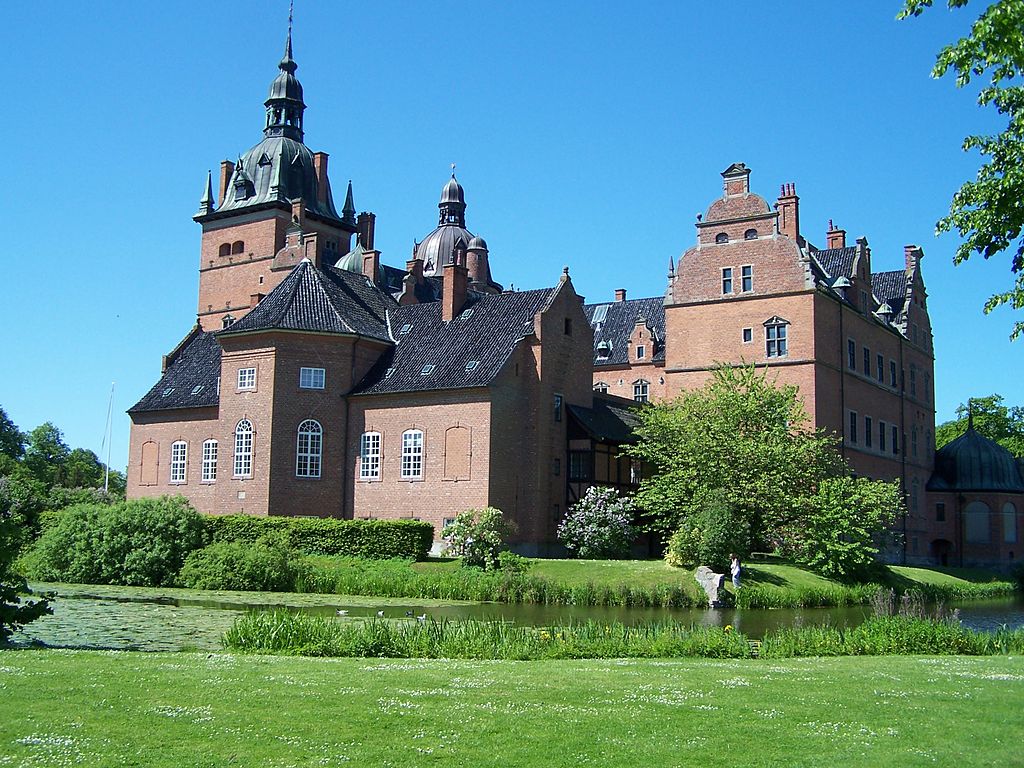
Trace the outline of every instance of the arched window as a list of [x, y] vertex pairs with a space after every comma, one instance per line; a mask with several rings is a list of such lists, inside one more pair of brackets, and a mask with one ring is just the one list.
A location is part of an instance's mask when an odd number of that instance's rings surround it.
[[729, 237], [727, 233], [721, 232], [716, 235], [715, 240], [716, 244], [725, 244], [729, 242]]
[[966, 541], [970, 543], [988, 543], [990, 539], [990, 509], [983, 501], [972, 501], [964, 508], [965, 530]]
[[202, 464], [202, 473], [201, 477], [203, 482], [212, 482], [216, 481], [217, 470], [218, 440], [209, 439], [203, 443]]
[[409, 480], [422, 479], [423, 473], [423, 431], [414, 428], [403, 433], [402, 438], [401, 479]]
[[633, 383], [633, 398], [635, 401], [644, 403], [649, 402], [649, 382], [643, 379], [639, 379]]
[[373, 431], [362, 433], [360, 444], [360, 480], [379, 480], [381, 476], [381, 433]]
[[321, 474], [322, 434], [322, 428], [318, 421], [312, 420], [306, 420], [299, 425], [297, 436], [296, 463], [296, 477], [319, 478]]
[[747, 229], [744, 234], [744, 240], [756, 240], [758, 235], [757, 230], [755, 229]]
[[230, 255], [231, 251], [231, 247], [230, 243], [224, 243], [219, 246], [218, 255], [222, 257]]
[[244, 241], [234, 241], [231, 246], [231, 254], [242, 254], [244, 251]]
[[184, 483], [186, 479], [187, 455], [187, 443], [184, 441], [176, 441], [171, 444], [170, 483]]
[[1014, 503], [1008, 502], [1003, 505], [1003, 528], [1004, 542], [1009, 543], [1015, 543], [1017, 540], [1017, 530], [1016, 509]]
[[237, 424], [235, 433], [234, 468], [234, 477], [252, 477], [253, 436], [254, 432], [252, 423], [248, 419], [243, 419]]

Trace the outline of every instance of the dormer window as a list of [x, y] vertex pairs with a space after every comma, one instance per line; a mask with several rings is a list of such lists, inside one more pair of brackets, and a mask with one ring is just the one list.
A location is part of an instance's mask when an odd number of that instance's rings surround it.
[[222, 318], [222, 327], [227, 328], [231, 326], [235, 322], [235, 318], [229, 314]]
[[715, 240], [715, 244], [727, 244], [729, 241], [729, 237], [727, 233], [721, 232], [716, 235]]
[[609, 389], [609, 384], [602, 382], [598, 382], [592, 387], [595, 392], [606, 394]]
[[597, 358], [600, 360], [606, 360], [610, 357], [611, 345], [609, 341], [603, 340], [597, 345]]

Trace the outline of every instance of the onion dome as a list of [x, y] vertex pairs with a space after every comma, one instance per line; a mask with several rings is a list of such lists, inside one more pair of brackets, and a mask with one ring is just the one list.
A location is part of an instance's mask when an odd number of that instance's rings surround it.
[[935, 470], [927, 485], [928, 491], [956, 491], [1024, 493], [1024, 483], [1019, 466], [1011, 453], [994, 441], [981, 435], [969, 424], [967, 431], [938, 451], [935, 456]]
[[458, 204], [465, 205], [464, 194], [464, 190], [461, 184], [457, 180], [453, 171], [452, 176], [443, 189], [439, 206], [443, 206], [447, 204]]
[[265, 103], [266, 111], [266, 121], [264, 132], [265, 137], [284, 136], [302, 143], [303, 137], [302, 121], [305, 107], [302, 86], [294, 75], [297, 65], [292, 56], [291, 22], [290, 19], [284, 55], [278, 65], [280, 72], [271, 84], [268, 97]]
[[334, 266], [338, 269], [361, 274], [363, 269], [363, 259], [365, 251], [361, 243], [357, 241], [355, 247], [348, 253], [339, 259]]

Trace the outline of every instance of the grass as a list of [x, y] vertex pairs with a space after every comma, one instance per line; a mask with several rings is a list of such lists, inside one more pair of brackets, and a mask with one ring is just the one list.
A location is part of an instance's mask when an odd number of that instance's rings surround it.
[[1024, 658], [916, 657], [795, 659], [769, 662], [747, 660], [474, 662], [453, 660], [318, 659], [263, 656], [47, 651], [2, 651], [0, 659], [0, 765], [196, 767], [377, 765], [398, 768], [436, 764], [480, 767], [573, 766], [872, 766], [956, 765], [960, 768], [1006, 764], [1024, 733], [1018, 705], [1024, 697]]

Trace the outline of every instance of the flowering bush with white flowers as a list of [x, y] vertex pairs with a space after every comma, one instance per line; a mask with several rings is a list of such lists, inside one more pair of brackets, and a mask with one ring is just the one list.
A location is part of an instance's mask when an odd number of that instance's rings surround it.
[[511, 523], [504, 519], [501, 510], [489, 506], [478, 510], [467, 510], [458, 514], [456, 518], [445, 527], [441, 536], [447, 543], [445, 554], [461, 557], [463, 565], [476, 566], [492, 571], [499, 566], [499, 553], [507, 548], [505, 540], [512, 531]]
[[589, 489], [584, 497], [570, 507], [557, 532], [558, 538], [575, 556], [585, 559], [612, 559], [627, 556], [636, 534], [633, 526], [634, 508], [631, 498], [620, 496], [614, 488], [593, 486]]

